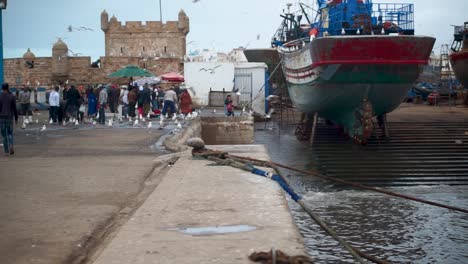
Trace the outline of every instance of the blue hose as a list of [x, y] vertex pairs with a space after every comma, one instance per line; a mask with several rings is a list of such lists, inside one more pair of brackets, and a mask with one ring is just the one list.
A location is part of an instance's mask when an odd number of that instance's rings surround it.
[[272, 174], [263, 170], [258, 169], [254, 167], [251, 172], [254, 174], [264, 177], [270, 178], [272, 180], [277, 182], [282, 188], [285, 192], [289, 194], [294, 201], [297, 202], [302, 199], [302, 197], [294, 191], [282, 177], [276, 174]]

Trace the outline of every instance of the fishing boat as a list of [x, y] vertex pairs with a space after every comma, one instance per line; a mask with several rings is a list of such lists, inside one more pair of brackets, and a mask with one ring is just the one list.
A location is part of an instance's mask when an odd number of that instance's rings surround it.
[[[299, 3], [302, 12], [298, 15], [290, 10], [292, 4], [288, 4], [288, 11], [282, 15], [283, 22], [273, 38], [272, 45], [277, 51], [291, 100], [298, 110], [311, 116], [316, 115], [341, 126], [347, 134], [359, 143], [365, 143], [373, 131], [373, 117], [383, 117], [398, 107], [427, 63], [435, 41], [434, 37], [414, 36], [414, 4], [376, 4], [369, 0], [316, 0], [316, 18], [312, 22], [305, 10], [311, 6]], [[261, 51], [245, 51], [248, 59]], [[302, 24], [304, 17], [306, 22]]]
[[452, 44], [450, 57], [450, 61], [456, 77], [465, 88], [468, 88], [468, 22], [464, 22], [464, 26], [456, 26], [455, 29], [454, 40]]

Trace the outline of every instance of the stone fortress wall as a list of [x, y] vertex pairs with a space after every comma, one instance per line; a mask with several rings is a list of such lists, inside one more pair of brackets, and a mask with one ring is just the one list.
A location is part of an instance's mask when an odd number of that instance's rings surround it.
[[18, 86], [25, 85], [29, 82], [31, 86], [35, 86], [39, 83], [41, 87], [49, 87], [65, 81], [79, 85], [114, 82], [119, 80], [106, 77], [111, 73], [128, 64], [136, 65], [158, 75], [173, 71], [179, 72], [183, 70], [183, 63], [186, 50], [186, 36], [189, 31], [189, 20], [184, 11], [180, 11], [178, 21], [170, 21], [163, 23], [156, 21], [149, 21], [144, 25], [140, 22], [127, 22], [124, 26], [113, 16], [109, 21], [107, 14], [104, 10], [101, 16], [101, 27], [105, 34], [105, 44], [106, 56], [100, 57], [100, 68], [92, 67], [91, 56], [70, 56], [67, 45], [60, 39], [52, 46], [52, 57], [37, 57], [29, 50], [20, 58], [4, 59], [5, 79], [12, 86]]

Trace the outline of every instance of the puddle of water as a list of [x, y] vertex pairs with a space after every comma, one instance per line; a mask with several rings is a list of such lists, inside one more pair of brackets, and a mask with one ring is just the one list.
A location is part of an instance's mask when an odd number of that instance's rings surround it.
[[181, 228], [167, 229], [173, 231], [177, 231], [184, 234], [195, 236], [204, 236], [219, 235], [233, 233], [249, 232], [257, 229], [256, 227], [247, 225], [236, 225], [232, 226], [211, 226], [207, 227], [187, 228]]

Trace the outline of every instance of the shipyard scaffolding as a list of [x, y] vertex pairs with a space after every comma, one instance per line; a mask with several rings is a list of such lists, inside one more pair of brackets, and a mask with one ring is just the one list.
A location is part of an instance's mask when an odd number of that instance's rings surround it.
[[[440, 75], [438, 91], [439, 97], [447, 97], [450, 106], [456, 101], [452, 101], [452, 99], [456, 99], [456, 90], [455, 92], [456, 81], [454, 73], [450, 63], [449, 52], [449, 44], [442, 44], [440, 51]], [[434, 103], [437, 104], [437, 101]], [[437, 100], [437, 95], [436, 98]]]

